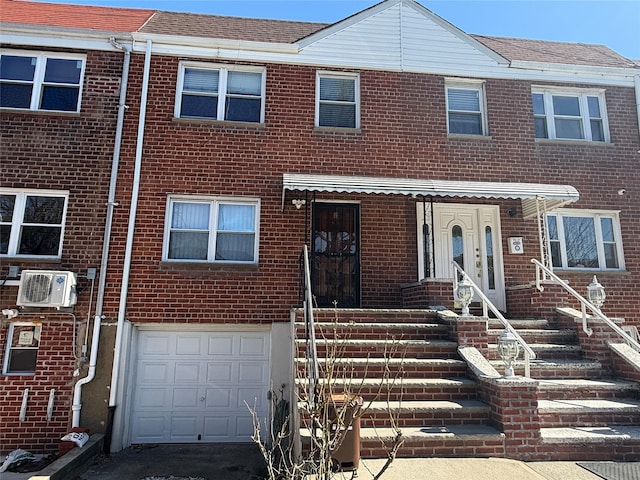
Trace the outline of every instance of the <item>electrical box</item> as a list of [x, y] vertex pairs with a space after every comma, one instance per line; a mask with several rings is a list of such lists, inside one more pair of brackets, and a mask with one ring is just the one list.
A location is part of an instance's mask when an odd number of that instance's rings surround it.
[[512, 254], [522, 254], [524, 253], [523, 244], [523, 238], [521, 237], [509, 237], [508, 240], [508, 245], [509, 253]]

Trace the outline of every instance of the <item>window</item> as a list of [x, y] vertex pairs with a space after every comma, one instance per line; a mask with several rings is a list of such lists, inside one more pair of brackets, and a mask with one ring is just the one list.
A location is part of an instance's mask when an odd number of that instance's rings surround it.
[[28, 192], [22, 192], [10, 190], [0, 190], [0, 256], [61, 257], [62, 243], [68, 196], [67, 192], [50, 192], [46, 191]]
[[209, 65], [185, 63], [180, 65], [180, 69], [176, 99], [175, 117], [262, 123], [264, 119], [264, 68], [243, 67], [239, 69], [231, 69]]
[[448, 126], [448, 133], [453, 134], [486, 135], [487, 133], [485, 114], [484, 84], [480, 82], [453, 82], [447, 81], [446, 86], [447, 118]]
[[325, 127], [352, 128], [359, 128], [359, 78], [356, 74], [344, 73], [338, 73], [318, 72], [317, 76], [316, 101], [316, 126]]
[[258, 253], [258, 235], [259, 201], [254, 199], [200, 198], [196, 199], [189, 197], [174, 197], [169, 199], [166, 227], [164, 260], [186, 261], [248, 263], [257, 263]]
[[3, 367], [3, 374], [16, 375], [32, 375], [35, 373], [39, 343], [41, 336], [42, 326], [34, 323], [15, 322], [9, 325]]
[[54, 54], [13, 52], [3, 51], [0, 57], [0, 107], [7, 108], [33, 110], [75, 112], [80, 112], [80, 97], [85, 61], [83, 56]]
[[576, 211], [564, 211], [547, 215], [548, 233], [553, 267], [568, 269], [578, 268], [608, 270], [619, 270], [624, 268], [618, 216], [615, 212], [611, 213], [607, 212], [587, 213]]
[[581, 92], [561, 91], [555, 90], [534, 90], [532, 94], [535, 131], [536, 138], [577, 140], [600, 142], [609, 142], [604, 93], [600, 91]]

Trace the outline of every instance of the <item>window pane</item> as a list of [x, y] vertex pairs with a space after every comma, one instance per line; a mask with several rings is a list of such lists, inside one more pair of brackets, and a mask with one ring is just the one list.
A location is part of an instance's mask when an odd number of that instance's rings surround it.
[[57, 256], [59, 253], [59, 248], [61, 236], [61, 227], [26, 226], [22, 226], [21, 237], [19, 241], [18, 254], [29, 255], [44, 255]]
[[479, 114], [451, 113], [449, 113], [449, 132], [453, 133], [470, 134], [481, 135], [482, 133], [481, 117]]
[[[453, 225], [451, 233], [452, 251], [453, 259], [461, 268], [465, 269], [464, 260], [464, 251], [462, 229], [459, 225]], [[461, 273], [458, 277], [462, 278]]]
[[261, 99], [251, 98], [226, 97], [225, 114], [225, 120], [232, 121], [260, 122], [261, 104]]
[[48, 58], [46, 62], [46, 67], [44, 79], [44, 82], [51, 83], [62, 83], [79, 85], [82, 66], [82, 60], [58, 59]]
[[219, 84], [219, 70], [208, 70], [189, 68], [185, 68], [183, 86], [183, 90], [187, 91], [196, 92], [217, 93]]
[[604, 133], [603, 124], [601, 120], [596, 120], [592, 119], [590, 122], [592, 138], [593, 141], [604, 141]]
[[27, 196], [24, 217], [24, 223], [55, 224], [61, 224], [63, 215], [64, 203], [65, 199], [61, 197], [31, 196]]
[[218, 219], [218, 223], [217, 230], [222, 231], [251, 232], [255, 230], [254, 222], [255, 218], [255, 207], [252, 205], [244, 205], [222, 204], [219, 206]]
[[589, 116], [592, 117], [599, 118], [601, 117], [598, 97], [594, 97], [590, 96], [587, 99], [589, 112]]
[[558, 267], [558, 268], [562, 267], [562, 265], [560, 243], [559, 241], [551, 241], [550, 244], [552, 264], [554, 267]]
[[0, 195], [0, 222], [6, 222], [11, 223], [13, 219], [13, 214], [15, 205], [16, 195]]
[[618, 262], [616, 245], [612, 243], [604, 243], [605, 264], [606, 268], [619, 268], [619, 264]]
[[554, 114], [557, 115], [576, 116], [580, 116], [579, 98], [571, 96], [559, 96], [555, 95], [552, 97], [553, 101]]
[[579, 119], [563, 119], [555, 118], [556, 137], [560, 138], [577, 139], [583, 139], [582, 121]]
[[209, 219], [210, 205], [207, 203], [197, 203], [175, 202], [174, 201], [171, 227], [177, 229], [189, 229], [208, 230], [209, 226]]
[[448, 96], [449, 110], [458, 110], [480, 112], [480, 92], [477, 90], [448, 88]]
[[7, 369], [7, 373], [33, 373], [36, 369], [38, 349], [11, 349], [9, 355]]
[[547, 123], [546, 118], [542, 117], [544, 118], [536, 118], [534, 119], [535, 129], [535, 137], [538, 138], [548, 138]]
[[533, 105], [533, 110], [534, 114], [539, 115], [544, 115], [545, 113], [544, 102], [544, 95], [539, 93], [534, 93], [533, 95], [532, 93]]
[[319, 126], [355, 128], [356, 124], [355, 118], [356, 108], [354, 105], [319, 104]]
[[563, 224], [567, 255], [567, 267], [592, 268], [599, 268], [596, 244], [596, 240], [594, 224], [594, 219], [590, 217], [563, 217]]
[[208, 244], [209, 236], [208, 232], [198, 233], [200, 232], [173, 232], [170, 234], [168, 258], [173, 259], [207, 260]]
[[251, 234], [240, 234], [218, 233], [216, 241], [216, 249], [215, 260], [238, 261], [254, 261], [254, 247], [255, 235]]
[[228, 77], [227, 94], [239, 94], [261, 96], [261, 84], [262, 76], [260, 73], [244, 72], [232, 71], [228, 73]]
[[78, 87], [62, 87], [46, 85], [43, 88], [42, 98], [40, 108], [44, 110], [69, 111], [76, 111], [78, 103], [79, 91]]
[[547, 218], [548, 229], [548, 233], [549, 239], [554, 240], [558, 240], [557, 222], [557, 218], [554, 216], [549, 215]]
[[2, 83], [0, 86], [0, 106], [7, 108], [30, 108], [32, 92], [32, 84], [8, 84]]
[[13, 56], [9, 55], [3, 55], [0, 59], [0, 78], [8, 80], [29, 81], [33, 81], [36, 63], [36, 58], [34, 57]]
[[340, 101], [347, 102], [355, 102], [355, 79], [351, 78], [339, 79], [341, 78], [328, 78], [320, 78], [320, 100]]
[[11, 225], [0, 225], [0, 254], [8, 254], [8, 249], [10, 237], [11, 229]]
[[600, 218], [603, 241], [606, 242], [614, 242], [613, 219], [604, 217], [606, 218]]
[[199, 96], [183, 94], [181, 104], [180, 117], [205, 118], [217, 118], [217, 114], [218, 96]]
[[495, 288], [495, 273], [494, 262], [493, 247], [492, 230], [490, 226], [486, 226], [485, 229], [486, 255], [487, 268], [488, 284], [489, 289], [494, 290]]

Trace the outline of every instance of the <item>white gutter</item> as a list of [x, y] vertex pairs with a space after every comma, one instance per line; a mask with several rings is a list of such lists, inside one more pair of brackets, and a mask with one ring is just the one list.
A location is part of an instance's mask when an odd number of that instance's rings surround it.
[[121, 79], [120, 95], [112, 161], [110, 184], [108, 193], [107, 208], [101, 262], [99, 270], [99, 278], [96, 307], [96, 312], [94, 317], [93, 332], [88, 372], [86, 376], [75, 383], [72, 407], [72, 427], [80, 427], [80, 414], [82, 406], [81, 399], [81, 391], [83, 386], [92, 381], [95, 377], [99, 339], [104, 299], [111, 233], [114, 208], [117, 204], [115, 198], [119, 162], [125, 111], [127, 107], [125, 103], [128, 83], [131, 49], [118, 44], [112, 36], [109, 41], [116, 48], [123, 50], [124, 56]]
[[116, 333], [109, 402], [109, 415], [104, 449], [109, 452], [113, 425], [113, 417], [116, 406], [118, 379], [122, 354], [123, 333], [125, 320], [129, 278], [130, 274], [133, 242], [140, 181], [146, 116], [146, 109], [148, 92], [152, 46], [152, 41], [147, 39], [146, 48], [138, 127], [133, 184], [132, 189], [130, 210], [124, 261]]

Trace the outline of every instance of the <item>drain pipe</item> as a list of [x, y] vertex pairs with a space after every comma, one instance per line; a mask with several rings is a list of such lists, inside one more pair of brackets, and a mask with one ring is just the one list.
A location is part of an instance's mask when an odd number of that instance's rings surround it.
[[89, 364], [87, 375], [75, 383], [72, 407], [72, 427], [80, 427], [80, 414], [82, 406], [81, 399], [81, 391], [83, 386], [92, 381], [95, 377], [99, 338], [103, 308], [111, 233], [114, 209], [117, 205], [115, 198], [118, 170], [120, 155], [125, 111], [127, 107], [125, 103], [127, 90], [131, 52], [129, 48], [118, 43], [112, 36], [109, 41], [112, 46], [124, 52], [116, 131], [112, 161], [110, 183], [108, 195], [104, 236], [101, 261], [99, 271], [99, 278], [96, 307], [93, 326], [93, 332]]
[[638, 133], [640, 136], [640, 75], [635, 75], [634, 78], [635, 93], [636, 105], [638, 124], [639, 131]]
[[131, 264], [133, 241], [140, 181], [144, 134], [146, 117], [146, 109], [150, 71], [152, 40], [147, 40], [144, 67], [136, 148], [134, 174], [131, 197], [131, 201], [121, 287], [112, 371], [106, 431], [104, 439], [104, 453], [110, 453], [117, 397], [117, 391], [122, 353], [123, 332], [125, 319], [129, 280]]

